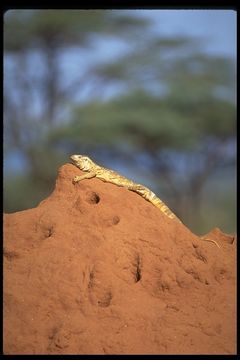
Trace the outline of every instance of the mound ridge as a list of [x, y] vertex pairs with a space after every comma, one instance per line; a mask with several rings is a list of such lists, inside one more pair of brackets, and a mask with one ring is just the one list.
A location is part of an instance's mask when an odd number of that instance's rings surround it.
[[207, 235], [218, 241], [220, 249], [210, 242], [202, 241], [181, 223], [170, 219], [155, 207], [135, 193], [97, 179], [84, 180], [74, 185], [71, 179], [76, 175], [81, 175], [81, 171], [71, 164], [65, 164], [59, 170], [55, 188], [52, 194], [35, 208], [11, 214], [4, 214], [4, 264], [3, 349], [5, 354], [236, 354], [236, 238], [215, 229]]

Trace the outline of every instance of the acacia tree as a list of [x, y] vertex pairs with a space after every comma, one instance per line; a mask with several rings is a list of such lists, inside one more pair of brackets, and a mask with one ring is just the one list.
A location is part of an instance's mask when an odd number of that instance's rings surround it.
[[[124, 158], [125, 163], [143, 165], [148, 174], [152, 173], [158, 179], [165, 181], [165, 191], [169, 204], [179, 216], [186, 219], [186, 202], [195, 201], [194, 208], [199, 206], [200, 195], [204, 185], [214, 171], [223, 166], [231, 166], [235, 161], [234, 143], [235, 139], [235, 68], [231, 60], [219, 57], [208, 56], [200, 51], [199, 41], [188, 37], [164, 38], [153, 34], [146, 22], [123, 12], [115, 11], [24, 11], [20, 14], [12, 13], [5, 21], [5, 51], [6, 55], [5, 68], [8, 76], [5, 81], [5, 129], [8, 139], [6, 143], [23, 151], [30, 163], [35, 179], [45, 180], [48, 188], [55, 159], [51, 159], [51, 152], [55, 153], [57, 148], [65, 149], [66, 153], [84, 150], [101, 162], [106, 155], [114, 160]], [[113, 38], [124, 42], [126, 51], [118, 59], [102, 62], [97, 58], [90, 66], [83, 67], [82, 63], [77, 64], [74, 78], [68, 80], [62, 67], [62, 56], [74, 49], [85, 57], [84, 49], [96, 45], [95, 39], [101, 35], [105, 39]], [[79, 95], [89, 91], [89, 102], [79, 105]], [[114, 89], [117, 96], [105, 99], [109, 89]], [[36, 71], [31, 64], [36, 58]]]
[[[230, 60], [220, 57], [211, 57], [197, 52], [190, 40], [181, 38], [172, 42], [164, 40], [162, 46], [158, 52], [151, 42], [149, 48], [145, 49], [142, 55], [136, 51], [126, 57], [125, 61], [114, 63], [110, 66], [101, 66], [97, 68], [97, 76], [106, 82], [112, 83], [124, 82], [128, 90], [127, 94], [108, 101], [93, 101], [75, 108], [71, 124], [57, 130], [51, 135], [51, 139], [59, 144], [63, 140], [69, 150], [75, 146], [75, 141], [79, 141], [101, 162], [101, 149], [103, 156], [110, 153], [113, 159], [119, 159], [123, 157], [126, 163], [139, 164], [144, 153], [145, 158], [144, 167], [158, 179], [165, 182], [168, 201], [178, 214], [187, 221], [192, 216], [189, 209], [199, 210], [202, 191], [206, 183], [216, 171], [226, 166], [230, 167], [235, 165], [235, 149], [236, 115], [234, 100], [234, 66]], [[183, 48], [186, 56], [169, 56], [167, 62], [161, 62], [162, 57], [166, 58], [169, 51], [182, 52]]]
[[[44, 173], [47, 181], [51, 170], [54, 152], [46, 142], [46, 133], [58, 123], [65, 120], [74, 101], [79, 101], [79, 97], [87, 90], [96, 88], [95, 79], [91, 66], [95, 66], [93, 61], [87, 66], [81, 60], [81, 56], [86, 57], [86, 51], [92, 49], [92, 56], [96, 57], [94, 49], [97, 45], [99, 38], [105, 37], [105, 42], [122, 39], [126, 37], [130, 40], [136, 30], [140, 34], [147, 25], [147, 21], [130, 16], [120, 11], [96, 10], [12, 10], [5, 13], [4, 30], [4, 71], [5, 79], [4, 84], [5, 152], [16, 150], [22, 153], [29, 165], [32, 174], [38, 179], [43, 179]], [[69, 67], [74, 60], [74, 77], [65, 65], [64, 57], [68, 59]], [[47, 167], [43, 171], [44, 163]], [[73, 59], [74, 54], [78, 55]]]
[[[126, 132], [131, 128], [131, 132], [141, 149], [148, 153], [151, 166], [155, 174], [164, 178], [169, 186], [169, 193], [174, 195], [174, 206], [183, 217], [187, 215], [185, 211], [187, 203], [193, 204], [187, 208], [199, 209], [202, 190], [207, 181], [218, 169], [235, 164], [236, 158], [235, 146], [236, 126], [235, 91], [235, 79], [236, 75], [234, 61], [224, 57], [207, 55], [201, 52], [195, 40], [190, 38], [154, 39], [145, 43], [140, 52], [144, 51], [141, 57], [136, 51], [129, 56], [127, 74], [133, 74], [133, 86], [153, 94], [153, 100], [147, 105], [148, 97], [139, 98], [139, 106], [135, 100], [135, 108], [140, 106], [139, 119], [144, 112], [144, 108], [148, 109], [145, 113], [145, 126], [140, 125], [144, 122], [129, 121]], [[133, 67], [131, 70], [131, 60], [133, 60]], [[177, 166], [180, 161], [182, 166]], [[106, 68], [105, 74], [109, 74]], [[128, 106], [123, 103], [122, 107]], [[122, 62], [121, 67], [125, 66]], [[131, 103], [128, 99], [127, 104]]]

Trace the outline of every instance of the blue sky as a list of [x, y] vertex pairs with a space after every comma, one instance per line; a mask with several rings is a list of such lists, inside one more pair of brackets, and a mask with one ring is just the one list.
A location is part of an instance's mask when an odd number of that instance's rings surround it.
[[236, 55], [236, 27], [237, 13], [233, 10], [220, 10], [216, 9], [210, 10], [202, 9], [190, 9], [188, 10], [132, 10], [137, 14], [152, 19], [154, 23], [156, 31], [161, 35], [173, 35], [178, 34], [190, 35], [205, 39], [206, 39], [205, 48], [207, 52], [214, 54], [220, 54], [235, 57]]
[[[172, 37], [181, 35], [198, 38], [201, 50], [208, 54], [232, 57], [236, 62], [236, 12], [232, 10], [144, 10], [134, 9], [132, 10], [112, 10], [116, 12], [120, 11], [127, 14], [134, 15], [146, 18], [152, 22], [152, 31], [162, 37], [168, 36]], [[124, 53], [127, 47], [127, 43], [126, 39], [122, 42], [107, 37], [99, 37], [92, 48], [83, 50], [80, 54], [76, 48], [76, 53], [72, 52], [73, 56], [71, 62], [69, 56], [69, 51], [67, 51], [65, 60], [62, 67], [67, 66], [67, 77], [76, 71], [76, 67], [81, 62], [81, 70], [85, 69], [96, 61], [96, 52], [98, 61], [110, 61]]]
[[[236, 19], [237, 13], [232, 10], [200, 10], [196, 9], [190, 10], [167, 10], [163, 9], [147, 10], [124, 10], [123, 12], [134, 14], [148, 18], [153, 21], [152, 30], [162, 36], [186, 35], [198, 37], [200, 42], [203, 44], [203, 49], [208, 53], [215, 55], [220, 55], [229, 56], [236, 60]], [[122, 49], [119, 43], [116, 44], [108, 39], [102, 39], [96, 47], [88, 53], [88, 51], [75, 54], [73, 49], [71, 60], [70, 59], [68, 50], [66, 60], [62, 54], [62, 72], [64, 81], [72, 74], [74, 75], [79, 66], [84, 70], [84, 65], [88, 64], [95, 60], [97, 51], [98, 60], [110, 60], [121, 53]], [[20, 154], [16, 154], [7, 155], [11, 157], [5, 163], [4, 168], [10, 170], [22, 169], [23, 163]]]
[[[155, 10], [132, 9], [134, 10], [112, 10], [114, 11], [142, 17], [149, 19], [152, 23], [152, 31], [162, 37], [168, 36], [172, 37], [181, 35], [198, 38], [201, 50], [206, 52], [207, 54], [225, 56], [230, 57], [236, 61], [236, 12], [232, 10]], [[67, 78], [71, 78], [71, 72], [75, 77], [76, 68], [81, 62], [81, 69], [84, 70], [90, 65], [95, 63], [97, 52], [97, 57], [98, 61], [108, 62], [122, 55], [128, 47], [126, 39], [121, 42], [104, 36], [98, 38], [94, 44], [93, 48], [80, 52], [72, 52], [72, 61], [67, 50], [65, 62], [63, 60], [63, 69], [65, 65], [67, 69]], [[62, 80], [66, 82], [64, 75]], [[89, 94], [85, 95], [88, 99]]]

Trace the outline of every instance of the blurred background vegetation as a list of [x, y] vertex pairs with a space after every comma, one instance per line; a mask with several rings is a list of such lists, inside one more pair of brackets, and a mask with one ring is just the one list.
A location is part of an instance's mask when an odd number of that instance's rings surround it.
[[[167, 35], [157, 31], [151, 16], [145, 16], [148, 10], [12, 10], [5, 13], [4, 24], [4, 211], [9, 213], [34, 207], [52, 192], [59, 166], [69, 161], [69, 154], [87, 154], [102, 165], [116, 170], [128, 177], [151, 188], [183, 221], [192, 231], [200, 235], [217, 226], [226, 232], [236, 232], [236, 103], [235, 99], [236, 59], [230, 56], [215, 54], [203, 50], [207, 40], [188, 34]], [[155, 10], [154, 16], [162, 15], [163, 11]]]

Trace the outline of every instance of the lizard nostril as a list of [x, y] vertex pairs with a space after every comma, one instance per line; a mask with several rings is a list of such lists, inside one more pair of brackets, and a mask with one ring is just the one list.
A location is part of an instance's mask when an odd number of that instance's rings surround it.
[[88, 192], [87, 194], [86, 201], [91, 204], [95, 204], [99, 203], [100, 199], [99, 195], [97, 193], [93, 192]]

